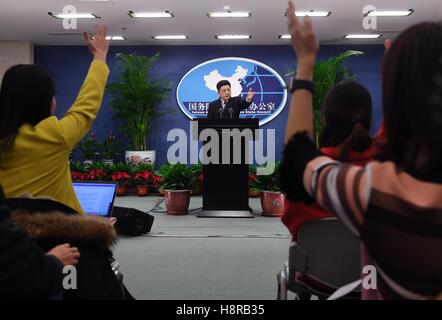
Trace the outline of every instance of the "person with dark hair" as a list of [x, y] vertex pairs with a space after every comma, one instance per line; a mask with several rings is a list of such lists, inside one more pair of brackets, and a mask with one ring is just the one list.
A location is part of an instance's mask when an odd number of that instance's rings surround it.
[[433, 22], [420, 23], [404, 30], [393, 43], [384, 57], [382, 74], [383, 80], [383, 107], [386, 137], [385, 162], [373, 162], [362, 168], [339, 162], [321, 154], [316, 148], [311, 138], [313, 133], [312, 112], [313, 71], [319, 47], [318, 41], [310, 18], [306, 17], [303, 22], [295, 16], [293, 3], [289, 0], [288, 21], [294, 50], [297, 56], [298, 67], [286, 130], [284, 158], [281, 167], [281, 187], [288, 199], [310, 203], [314, 200], [325, 209], [335, 213], [354, 234], [359, 237], [364, 245], [362, 253], [369, 257], [370, 261], [362, 261], [364, 267], [368, 264], [375, 267], [377, 281], [362, 289], [364, 299], [368, 290], [377, 288], [377, 299], [434, 299], [442, 290], [442, 134], [442, 84], [439, 80], [442, 75], [442, 24]]
[[248, 108], [252, 104], [254, 95], [252, 88], [251, 87], [247, 93], [246, 99], [241, 99], [241, 96], [231, 98], [231, 85], [229, 81], [225, 80], [221, 80], [216, 85], [219, 97], [219, 99], [213, 101], [209, 104], [208, 113], [208, 118], [213, 119], [235, 119], [239, 118], [240, 112]]
[[[354, 81], [345, 81], [337, 84], [330, 89], [326, 96], [324, 104], [322, 108], [322, 115], [325, 126], [319, 138], [321, 148], [320, 149], [321, 153], [333, 159], [359, 166], [363, 166], [372, 161], [376, 151], [374, 147], [369, 133], [370, 129], [372, 114], [372, 99], [368, 90], [360, 84]], [[308, 205], [302, 201], [294, 201], [286, 200], [285, 207], [281, 219], [284, 224], [290, 231], [293, 240], [296, 240], [299, 227], [304, 223], [311, 220], [325, 218], [334, 216], [334, 214], [322, 209], [319, 205], [315, 203]]]
[[73, 189], [68, 160], [70, 153], [77, 144], [87, 133], [96, 117], [102, 101], [109, 71], [106, 62], [109, 43], [106, 39], [107, 28], [103, 25], [98, 25], [95, 29], [94, 39], [90, 39], [85, 33], [86, 41], [94, 59], [76, 100], [64, 117], [59, 120], [53, 114], [56, 108], [55, 95], [55, 86], [50, 74], [41, 68], [33, 65], [19, 65], [12, 67], [5, 73], [0, 90], [0, 178], [7, 198], [29, 192], [34, 196], [49, 196], [83, 214], [83, 211]]
[[63, 274], [62, 270], [65, 265], [77, 265], [80, 255], [78, 249], [67, 244], [59, 245], [51, 249], [45, 254], [36, 242], [32, 239], [22, 230], [15, 225], [11, 219], [10, 211], [5, 205], [5, 201], [3, 191], [0, 185], [0, 299], [52, 299], [61, 298]]

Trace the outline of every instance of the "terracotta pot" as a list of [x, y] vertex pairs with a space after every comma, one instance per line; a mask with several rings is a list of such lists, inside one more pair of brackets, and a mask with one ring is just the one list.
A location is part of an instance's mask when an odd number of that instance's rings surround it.
[[117, 188], [116, 195], [119, 196], [125, 196], [126, 192], [126, 187], [124, 186], [117, 186]]
[[149, 190], [147, 186], [137, 186], [137, 195], [141, 197], [146, 196], [149, 194]]
[[282, 215], [284, 204], [285, 198], [284, 200], [284, 195], [280, 192], [262, 191], [261, 196], [262, 215], [265, 216], [278, 217]]
[[188, 214], [188, 209], [190, 201], [190, 190], [165, 190], [165, 202], [167, 210], [167, 214], [172, 215], [183, 215]]
[[249, 189], [249, 197], [256, 198], [260, 196], [261, 192], [256, 190]]

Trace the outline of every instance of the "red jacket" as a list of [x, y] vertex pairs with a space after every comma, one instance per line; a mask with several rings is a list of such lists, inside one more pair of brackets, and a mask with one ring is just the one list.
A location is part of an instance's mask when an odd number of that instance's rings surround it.
[[[281, 219], [284, 224], [290, 231], [293, 240], [297, 240], [297, 233], [300, 226], [304, 223], [310, 220], [331, 217], [335, 215], [328, 212], [315, 203], [310, 205], [308, 205], [301, 201], [297, 202], [286, 200], [285, 203], [285, 207]], [[357, 152], [351, 151], [349, 155], [349, 159], [347, 162], [353, 165], [364, 166], [372, 160], [376, 150], [374, 146], [362, 152]], [[320, 150], [322, 153], [334, 159], [338, 159], [339, 155], [337, 148], [327, 147]]]

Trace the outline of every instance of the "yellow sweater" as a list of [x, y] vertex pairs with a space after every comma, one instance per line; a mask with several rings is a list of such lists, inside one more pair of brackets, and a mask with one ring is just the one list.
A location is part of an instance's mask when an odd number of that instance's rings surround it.
[[109, 70], [105, 62], [98, 60], [94, 60], [91, 65], [86, 78], [74, 103], [63, 118], [59, 121], [54, 115], [43, 120], [35, 126], [25, 124], [20, 128], [11, 152], [3, 158], [0, 168], [0, 183], [3, 187], [6, 197], [15, 197], [27, 192], [35, 196], [50, 196], [81, 213], [83, 211], [73, 189], [68, 161], [70, 152], [87, 133], [91, 127], [102, 102]]

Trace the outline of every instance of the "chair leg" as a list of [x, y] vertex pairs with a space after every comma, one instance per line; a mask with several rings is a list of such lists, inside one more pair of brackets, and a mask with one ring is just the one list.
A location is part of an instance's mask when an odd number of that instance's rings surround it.
[[285, 273], [285, 271], [281, 270], [277, 275], [277, 280], [278, 286], [277, 291], [277, 295], [276, 299], [279, 300], [287, 300], [287, 277]]

